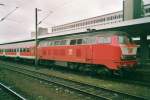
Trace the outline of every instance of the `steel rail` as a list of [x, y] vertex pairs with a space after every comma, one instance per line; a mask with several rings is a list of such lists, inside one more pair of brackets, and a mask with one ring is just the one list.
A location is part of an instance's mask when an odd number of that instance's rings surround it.
[[6, 90], [18, 99], [21, 100], [26, 100], [24, 97], [19, 94], [8, 87], [2, 83], [0, 83], [0, 86]]
[[[118, 82], [124, 83], [127, 84], [125, 83], [133, 85], [138, 85], [143, 86], [150, 87], [150, 84], [149, 83], [150, 81], [145, 81], [140, 80], [130, 79], [126, 78], [122, 79], [116, 77], [114, 78], [105, 78], [107, 77], [103, 78], [103, 77], [100, 79], [109, 81]], [[26, 67], [30, 67], [32, 66], [25, 65], [21, 65], [22, 68], [22, 66]], [[16, 63], [12, 63], [10, 64], [15, 64], [16, 66]], [[2, 62], [5, 63], [7, 62]], [[27, 68], [26, 70], [28, 70]], [[10, 62], [9, 61], [9, 63], [10, 63]], [[30, 71], [31, 71], [31, 70], [30, 69]], [[42, 73], [41, 72], [41, 74], [42, 74]], [[56, 77], [56, 76], [55, 75], [55, 77]]]
[[[126, 93], [124, 93], [119, 91], [103, 88], [105, 87], [98, 87], [90, 84], [78, 82], [76, 81], [64, 79], [60, 78], [61, 77], [51, 76], [51, 77], [43, 73], [36, 72], [32, 70], [32, 71], [28, 69], [20, 68], [20, 71], [15, 71], [19, 69], [18, 68], [18, 67], [10, 65], [8, 65], [6, 66], [16, 67], [16, 70], [15, 70], [11, 68], [11, 71], [12, 70], [20, 73], [25, 74], [29, 76], [40, 79], [41, 80], [48, 82], [55, 83], [55, 84], [63, 86], [68, 88], [69, 87], [71, 89], [76, 90], [80, 92], [84, 92], [86, 94], [93, 95], [91, 96], [97, 97], [102, 99], [102, 98], [106, 100], [110, 100], [112, 98], [105, 97], [105, 99], [102, 95], [100, 98], [99, 94], [90, 93], [86, 91], [87, 90], [83, 87], [85, 86], [86, 88], [90, 87], [89, 88], [93, 87], [92, 88], [96, 90], [94, 91], [98, 90], [105, 91], [112, 93], [115, 93], [122, 96], [138, 100], [146, 100], [146, 98], [134, 95], [133, 95]], [[73, 82], [79, 85], [82, 85], [83, 89], [84, 89], [86, 90], [79, 89], [79, 87], [75, 88], [71, 86], [67, 85], [69, 84], [65, 85], [66, 84], [57, 80], [59, 79], [71, 82]], [[36, 75], [34, 74], [33, 76], [33, 72], [34, 73], [43, 75], [49, 78], [46, 79], [44, 78], [39, 78], [39, 76], [34, 76]], [[32, 73], [32, 75], [31, 74], [29, 75], [29, 73], [23, 73], [23, 70], [27, 70], [25, 71], [30, 72]], [[9, 69], [10, 70], [9, 68], [6, 69]], [[57, 81], [54, 81], [55, 80]]]
[[[104, 77], [106, 78], [101, 77], [102, 80], [112, 81], [115, 82], [119, 82], [123, 83], [127, 84], [125, 83], [133, 85], [138, 85], [143, 86], [150, 87], [150, 84], [149, 83], [150, 81], [137, 80], [135, 79], [129, 79], [127, 78], [121, 79], [117, 77], [113, 78], [108, 78]], [[24, 67], [31, 67], [32, 65], [31, 66], [27, 65], [21, 65], [21, 68], [23, 66]], [[15, 65], [18, 63], [12, 63], [10, 64], [15, 64]], [[5, 63], [7, 62], [2, 62]], [[27, 68], [25, 69], [28, 70]], [[10, 63], [10, 62], [9, 61], [9, 63]], [[30, 69], [30, 71], [31, 71], [31, 70]], [[41, 72], [41, 74], [42, 74], [42, 73]], [[55, 77], [56, 77], [56, 76], [55, 75]]]

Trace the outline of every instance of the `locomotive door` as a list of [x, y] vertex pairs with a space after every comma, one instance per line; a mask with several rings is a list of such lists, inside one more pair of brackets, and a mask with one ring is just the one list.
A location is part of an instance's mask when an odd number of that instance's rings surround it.
[[86, 62], [91, 63], [92, 63], [92, 59], [93, 59], [92, 55], [93, 49], [91, 45], [89, 46], [87, 46], [85, 52], [86, 50]]

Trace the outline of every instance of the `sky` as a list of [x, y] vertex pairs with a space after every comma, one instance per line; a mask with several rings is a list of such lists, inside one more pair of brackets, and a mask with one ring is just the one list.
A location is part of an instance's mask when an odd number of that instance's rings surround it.
[[[40, 21], [47, 16], [49, 16], [38, 26], [41, 27], [45, 27], [50, 29], [53, 26], [64, 24], [70, 22], [77, 21], [83, 19], [97, 16], [117, 11], [122, 10], [122, 4], [123, 0], [0, 0], [0, 4], [4, 4], [4, 6], [0, 6], [0, 19], [7, 15], [7, 14], [15, 9], [16, 9], [13, 13], [9, 15], [6, 19], [0, 22], [0, 43], [22, 40], [31, 38], [31, 32], [35, 30], [35, 8], [41, 9], [38, 12], [38, 21]], [[150, 3], [150, 0], [144, 0], [145, 5], [146, 4]], [[15, 8], [18, 7], [17, 9]]]

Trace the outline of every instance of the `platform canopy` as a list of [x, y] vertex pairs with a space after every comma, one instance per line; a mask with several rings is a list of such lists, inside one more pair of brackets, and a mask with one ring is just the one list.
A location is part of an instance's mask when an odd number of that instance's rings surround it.
[[136, 19], [125, 21], [124, 21], [117, 23], [110, 24], [100, 25], [96, 25], [88, 27], [78, 29], [74, 30], [65, 31], [61, 32], [57, 32], [46, 34], [48, 35], [39, 36], [39, 38], [43, 38], [57, 36], [65, 35], [74, 34], [85, 32], [87, 32], [87, 29], [99, 31], [122, 31], [130, 33], [133, 36], [138, 36], [142, 34], [146, 34], [150, 35], [150, 17], [146, 17], [142, 18]]
[[104, 28], [104, 27], [98, 30], [109, 30], [124, 31], [130, 33], [130, 35], [134, 36], [138, 36], [144, 34], [150, 35], [150, 17], [147, 17], [143, 18], [137, 19], [125, 21], [118, 23], [107, 26]]

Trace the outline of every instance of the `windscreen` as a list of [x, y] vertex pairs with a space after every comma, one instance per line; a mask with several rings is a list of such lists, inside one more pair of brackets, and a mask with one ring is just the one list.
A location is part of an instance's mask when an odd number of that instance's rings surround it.
[[128, 44], [132, 42], [132, 41], [131, 37], [124, 35], [120, 36], [119, 36], [118, 40], [120, 44]]

